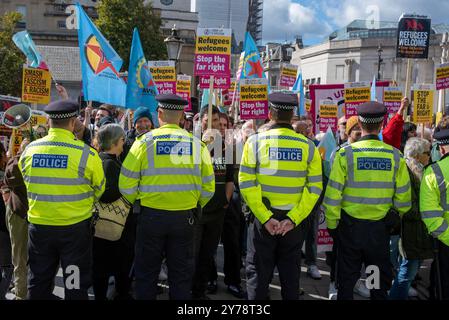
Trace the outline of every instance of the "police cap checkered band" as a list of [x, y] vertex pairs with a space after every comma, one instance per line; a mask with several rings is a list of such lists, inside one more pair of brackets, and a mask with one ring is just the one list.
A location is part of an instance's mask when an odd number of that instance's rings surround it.
[[270, 104], [269, 102], [270, 107], [277, 109], [284, 110], [292, 110], [296, 107], [295, 106], [287, 105], [275, 104], [270, 102]]
[[66, 113], [48, 113], [48, 117], [51, 119], [66, 119], [70, 118], [75, 117], [78, 115], [78, 111], [74, 111], [76, 112]]
[[375, 123], [379, 123], [383, 121], [384, 120], [384, 116], [372, 118], [370, 117], [364, 117], [359, 115], [358, 117], [362, 123], [372, 124]]
[[449, 145], [449, 139], [445, 139], [441, 140], [437, 140], [437, 144], [440, 145]]
[[174, 104], [164, 103], [158, 103], [158, 106], [163, 109], [176, 110], [184, 110], [185, 106], [183, 105]]
[[438, 141], [436, 142], [440, 145], [445, 145], [449, 144], [449, 129], [442, 129], [434, 133], [433, 138]]

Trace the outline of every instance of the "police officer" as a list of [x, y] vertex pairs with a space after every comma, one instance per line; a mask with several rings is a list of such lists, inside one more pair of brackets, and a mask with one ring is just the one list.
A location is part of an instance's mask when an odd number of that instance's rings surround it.
[[358, 122], [362, 132], [362, 136], [359, 141], [346, 146], [337, 151], [333, 164], [326, 190], [324, 201], [325, 211], [328, 229], [338, 245], [337, 266], [338, 300], [348, 300], [353, 299], [353, 288], [359, 278], [362, 262], [367, 266], [374, 266], [375, 276], [380, 276], [380, 287], [371, 289], [371, 299], [386, 299], [392, 278], [389, 253], [389, 220], [394, 221], [397, 213], [389, 209], [396, 208], [399, 213], [403, 214], [411, 208], [411, 195], [410, 182], [406, 164], [399, 151], [393, 147], [382, 142], [378, 137], [386, 111], [385, 105], [375, 102], [368, 102], [358, 106]]
[[47, 136], [29, 144], [21, 156], [19, 164], [27, 190], [29, 207], [28, 215], [29, 227], [29, 262], [30, 274], [28, 288], [29, 299], [51, 299], [56, 274], [60, 264], [63, 271], [66, 299], [88, 299], [87, 291], [91, 283], [92, 209], [94, 199], [98, 199], [104, 191], [105, 181], [101, 160], [95, 150], [75, 138], [73, 132], [78, 111], [78, 103], [70, 100], [62, 100], [51, 103], [44, 109], [50, 119], [50, 129]]
[[248, 299], [253, 300], [267, 299], [269, 286], [275, 265], [279, 269], [282, 299], [295, 300], [299, 299], [300, 251], [300, 243], [301, 237], [299, 225], [310, 213], [322, 192], [322, 172], [320, 155], [313, 142], [296, 133], [290, 124], [297, 101], [295, 96], [279, 93], [269, 94], [270, 111], [269, 116], [274, 123], [268, 131], [251, 136], [245, 144], [239, 174], [239, 184], [242, 196], [256, 218], [250, 223], [248, 234], [247, 265], [246, 269]]
[[420, 210], [422, 218], [427, 227], [428, 231], [436, 240], [438, 252], [438, 259], [439, 265], [434, 267], [439, 268], [440, 281], [442, 292], [442, 299], [446, 300], [449, 299], [449, 235], [448, 226], [449, 210], [448, 195], [449, 173], [449, 129], [444, 129], [435, 133], [434, 137], [437, 141], [442, 158], [437, 162], [430, 165], [425, 170], [420, 189]]
[[215, 188], [214, 172], [206, 145], [179, 126], [183, 111], [188, 102], [173, 94], [165, 94], [156, 96], [158, 103], [158, 117], [161, 127], [137, 138], [123, 164], [119, 181], [120, 192], [133, 204], [138, 198], [141, 203], [141, 211], [137, 219], [136, 252], [135, 261], [136, 299], [156, 299], [158, 278], [164, 251], [166, 255], [169, 275], [170, 298], [177, 300], [190, 299], [194, 262], [193, 250], [194, 212], [198, 206], [204, 207], [214, 194]]

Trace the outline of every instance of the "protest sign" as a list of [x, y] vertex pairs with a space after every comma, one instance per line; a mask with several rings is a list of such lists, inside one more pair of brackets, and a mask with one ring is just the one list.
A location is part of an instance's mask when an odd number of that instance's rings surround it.
[[357, 115], [357, 106], [370, 100], [370, 82], [354, 82], [352, 83], [345, 83], [344, 97], [345, 101], [345, 114], [346, 118], [350, 118], [352, 116]]
[[290, 64], [283, 64], [281, 70], [280, 82], [279, 85], [281, 86], [290, 88], [291, 87], [295, 84], [298, 66]]
[[402, 92], [402, 88], [398, 87], [385, 87], [384, 90], [383, 103], [387, 109], [387, 114], [385, 118], [385, 122], [389, 118], [390, 118], [395, 114], [396, 114], [399, 109], [401, 104], [401, 100], [403, 96]]
[[39, 104], [47, 104], [50, 102], [51, 92], [51, 75], [49, 71], [41, 69], [36, 69], [23, 67], [23, 71], [22, 94], [22, 102], [27, 102]]
[[[230, 88], [231, 77], [227, 76], [217, 76], [219, 77], [214, 77], [214, 89], [226, 89]], [[208, 89], [210, 86], [210, 77], [208, 76], [201, 76], [200, 75], [199, 80], [200, 89]]]
[[333, 240], [328, 231], [324, 212], [321, 206], [318, 212], [319, 212], [319, 223], [318, 227], [317, 246], [317, 252], [320, 253], [325, 252], [332, 251], [333, 241]]
[[338, 115], [338, 107], [337, 103], [332, 100], [321, 100], [319, 107], [319, 122], [319, 130], [325, 133], [329, 126], [334, 133], [337, 129]]
[[198, 76], [212, 76], [217, 77], [221, 76], [226, 77], [230, 77], [230, 66], [231, 44], [231, 37], [232, 31], [231, 29], [209, 28], [198, 28], [197, 31], [195, 53], [194, 74]]
[[268, 116], [268, 83], [266, 78], [256, 78], [252, 79], [244, 79], [240, 80], [240, 115], [242, 120], [257, 119], [266, 119]]
[[417, 85], [413, 87], [413, 107], [414, 105], [413, 114], [413, 122], [418, 123], [431, 123], [433, 118], [433, 107], [434, 85]]
[[175, 61], [148, 61], [148, 65], [154, 81], [156, 84], [159, 94], [175, 94], [176, 90], [176, 82], [177, 82], [176, 78]]
[[449, 63], [444, 63], [446, 64], [441, 64], [436, 70], [436, 88], [437, 90], [449, 88]]
[[0, 111], [5, 111], [11, 107], [21, 102], [21, 99], [17, 97], [10, 96], [0, 95]]
[[311, 110], [311, 100], [309, 99], [305, 99], [305, 109], [308, 114]]
[[399, 58], [422, 59], [427, 59], [428, 57], [429, 42], [431, 30], [431, 20], [426, 16], [403, 14], [399, 19], [397, 35], [397, 40], [396, 57]]
[[192, 109], [190, 97], [191, 93], [191, 76], [185, 75], [177, 75], [176, 92], [177, 95], [186, 100], [189, 102], [188, 106], [183, 110], [185, 111], [191, 111]]

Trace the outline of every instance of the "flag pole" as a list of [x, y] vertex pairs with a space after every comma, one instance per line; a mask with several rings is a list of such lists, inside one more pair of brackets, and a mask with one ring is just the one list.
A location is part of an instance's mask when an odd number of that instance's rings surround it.
[[[404, 95], [406, 98], [410, 94], [411, 84], [411, 75], [412, 67], [411, 60], [409, 57], [407, 60], [407, 61], [406, 82]], [[405, 121], [407, 116], [408, 110], [408, 105], [405, 109], [404, 107], [404, 112], [403, 117]], [[411, 101], [411, 97], [409, 97], [410, 102]]]

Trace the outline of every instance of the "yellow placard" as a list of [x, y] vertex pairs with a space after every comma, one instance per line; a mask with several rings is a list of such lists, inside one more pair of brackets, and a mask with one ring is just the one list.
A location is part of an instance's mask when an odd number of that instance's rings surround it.
[[400, 102], [402, 98], [402, 93], [401, 91], [397, 91], [389, 90], [390, 91], [385, 90], [384, 93], [384, 102]]
[[192, 81], [184, 80], [179, 80], [178, 78], [176, 86], [176, 92], [190, 92], [191, 82]]
[[268, 98], [268, 92], [267, 85], [261, 85], [241, 84], [240, 87], [240, 100], [243, 101], [254, 101], [267, 100]]
[[414, 90], [414, 101], [413, 99], [414, 105], [413, 117], [415, 123], [431, 123], [433, 114], [433, 98], [434, 90]]
[[196, 46], [195, 53], [198, 54], [220, 54], [231, 55], [231, 37], [221, 36], [206, 36], [197, 36]]
[[449, 77], [449, 66], [444, 66], [446, 67], [440, 67], [436, 69], [436, 79], [440, 79], [447, 78]]
[[282, 68], [282, 70], [281, 75], [289, 77], [293, 77], [296, 78], [297, 70], [298, 69], [287, 68], [286, 67]]
[[319, 113], [321, 118], [337, 118], [338, 114], [338, 106], [335, 104], [320, 104]]
[[13, 129], [10, 139], [12, 139], [12, 145], [10, 144], [12, 146], [12, 150], [9, 151], [13, 154], [10, 156], [15, 156], [19, 152], [20, 146], [21, 145], [23, 140], [23, 136], [20, 130]]
[[28, 68], [24, 67], [23, 70], [22, 93], [22, 102], [25, 102], [41, 104], [47, 104], [50, 102], [51, 94], [51, 75], [49, 71], [40, 69]]
[[436, 115], [436, 121], [435, 123], [437, 126], [440, 121], [441, 121], [443, 114], [442, 112], [437, 112]]
[[305, 108], [307, 112], [310, 112], [311, 108], [311, 101], [310, 99], [306, 99], [305, 102]]
[[370, 101], [370, 88], [368, 87], [358, 87], [354, 88], [345, 88], [345, 103], [361, 102], [365, 102]]
[[33, 127], [36, 125], [46, 125], [47, 123], [47, 117], [42, 115], [34, 115], [34, 114], [31, 116], [30, 123]]
[[175, 82], [176, 80], [176, 74], [175, 67], [167, 66], [159, 66], [157, 67], [150, 67], [150, 70], [152, 74], [153, 78], [155, 82]]

